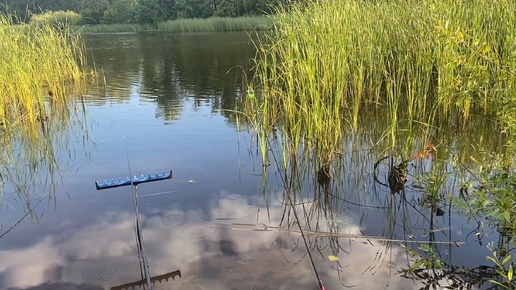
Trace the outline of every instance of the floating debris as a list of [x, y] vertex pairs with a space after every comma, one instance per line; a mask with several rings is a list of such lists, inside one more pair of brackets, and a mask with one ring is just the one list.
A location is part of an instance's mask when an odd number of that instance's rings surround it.
[[339, 258], [338, 257], [333, 255], [329, 255], [328, 258], [329, 260], [333, 262], [334, 261], [339, 261]]

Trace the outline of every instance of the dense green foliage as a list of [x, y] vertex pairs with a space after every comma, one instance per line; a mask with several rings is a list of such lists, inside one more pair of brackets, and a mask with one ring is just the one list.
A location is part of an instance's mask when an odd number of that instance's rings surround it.
[[256, 16], [252, 17], [243, 17], [227, 18], [213, 17], [205, 19], [181, 19], [168, 21], [157, 24], [158, 31], [183, 32], [210, 32], [217, 31], [221, 32], [228, 31], [248, 31], [269, 28], [272, 23], [272, 19], [264, 16]]
[[[514, 103], [516, 92], [516, 30], [516, 3], [508, 0], [491, 2], [479, 1], [353, 1], [325, 0], [299, 4], [276, 14], [274, 29], [259, 48], [258, 69], [259, 82], [254, 86], [262, 91], [263, 124], [281, 127], [294, 147], [302, 140], [318, 147], [327, 157], [323, 163], [328, 162], [338, 151], [344, 132], [356, 129], [363, 111], [377, 111], [378, 123], [387, 126], [384, 136], [392, 146], [412, 147], [416, 135], [429, 135], [455, 115], [460, 117], [465, 125], [472, 112], [480, 114], [498, 114], [502, 123], [509, 123], [515, 111], [505, 104]], [[405, 131], [413, 134], [399, 138]]]
[[[28, 126], [37, 125], [50, 114], [67, 107], [71, 95], [84, 84], [84, 74], [82, 68], [84, 59], [82, 43], [78, 35], [70, 34], [67, 29], [61, 29], [45, 22], [36, 25], [30, 24], [14, 25], [6, 18], [0, 15], [0, 63], [3, 63], [0, 67], [0, 123], [3, 129], [14, 128], [20, 125]], [[48, 107], [45, 101], [46, 97], [50, 97], [52, 106]]]
[[101, 24], [124, 23], [156, 24], [163, 21], [186, 18], [232, 17], [259, 15], [271, 12], [271, 5], [278, 5], [286, 0], [85, 0], [81, 1], [75, 0], [64, 1], [60, 0], [44, 0], [35, 2], [26, 0], [0, 0], [0, 11], [14, 13], [21, 21], [29, 21], [32, 14], [39, 14], [51, 11], [73, 11], [81, 15], [83, 24]]
[[[71, 132], [68, 125], [77, 119], [76, 96], [83, 93], [88, 76], [93, 77], [85, 67], [84, 45], [79, 35], [62, 26], [62, 22], [56, 23], [52, 21], [34, 19], [35, 23], [14, 25], [10, 18], [0, 15], [0, 141], [3, 147], [0, 156], [0, 207], [5, 199], [13, 198], [26, 203], [26, 209], [30, 212], [36, 203], [31, 196], [31, 189], [42, 181], [50, 187], [55, 185], [55, 177], [52, 173], [58, 172], [55, 151], [60, 142], [68, 139], [67, 135]], [[51, 199], [54, 193], [39, 192]], [[40, 174], [47, 171], [48, 175]]]

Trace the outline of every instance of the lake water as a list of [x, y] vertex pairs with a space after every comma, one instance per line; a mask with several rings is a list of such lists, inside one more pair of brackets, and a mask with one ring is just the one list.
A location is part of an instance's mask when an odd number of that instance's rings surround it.
[[[273, 164], [266, 170], [267, 183], [263, 182], [261, 157], [253, 134], [238, 122], [234, 112], [244, 91], [255, 50], [246, 33], [208, 33], [186, 34], [151, 33], [85, 34], [89, 56], [105, 77], [106, 87], [85, 96], [85, 112], [77, 109], [77, 122], [62, 139], [55, 138], [59, 173], [54, 182], [55, 190], [49, 184], [47, 173], [41, 173], [40, 182], [30, 187], [30, 203], [16, 195], [17, 189], [7, 185], [0, 213], [0, 289], [112, 289], [142, 279], [134, 226], [133, 192], [129, 186], [96, 191], [95, 181], [99, 181], [173, 171], [173, 179], [138, 185], [139, 209], [145, 250], [155, 289], [255, 289], [319, 289], [281, 178]], [[355, 147], [344, 159], [347, 170], [342, 179], [335, 181], [336, 197], [328, 200], [327, 193], [308, 181], [294, 201], [316, 268], [326, 289], [419, 289], [433, 283], [438, 287], [461, 285], [472, 289], [488, 287], [491, 265], [486, 259], [488, 242], [503, 243], [503, 238], [493, 229], [480, 227], [475, 220], [468, 222], [445, 200], [438, 207], [426, 206], [421, 192], [412, 189], [405, 197], [393, 195], [373, 178], [375, 155]], [[433, 253], [447, 266], [419, 275], [405, 275], [405, 270], [418, 259], [410, 250], [423, 254]], [[26, 215], [27, 208], [34, 209], [34, 215]], [[385, 176], [387, 170], [380, 168], [379, 176]]]

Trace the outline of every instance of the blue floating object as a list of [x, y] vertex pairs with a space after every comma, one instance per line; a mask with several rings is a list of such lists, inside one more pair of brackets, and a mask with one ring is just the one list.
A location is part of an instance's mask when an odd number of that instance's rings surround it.
[[151, 177], [150, 173], [147, 177], [143, 175], [139, 178], [134, 176], [132, 180], [127, 177], [125, 180], [120, 179], [116, 181], [112, 179], [110, 182], [105, 181], [102, 183], [95, 181], [96, 189], [99, 190], [118, 187], [130, 185], [137, 185], [143, 183], [161, 180], [168, 179], [172, 179], [172, 170], [168, 173], [163, 172], [161, 175], [157, 173]]

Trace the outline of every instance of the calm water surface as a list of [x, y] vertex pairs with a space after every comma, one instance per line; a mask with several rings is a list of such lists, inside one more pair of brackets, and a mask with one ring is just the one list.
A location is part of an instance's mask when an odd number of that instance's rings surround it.
[[[151, 276], [157, 276], [180, 271], [182, 277], [164, 278], [154, 284], [155, 289], [319, 289], [281, 184], [273, 166], [269, 167], [267, 188], [262, 183], [262, 167], [255, 140], [247, 130], [238, 126], [233, 111], [245, 88], [246, 76], [255, 52], [245, 33], [208, 34], [127, 33], [85, 35], [89, 54], [106, 78], [105, 94], [91, 94], [85, 97], [86, 109], [85, 117], [63, 142], [67, 145], [58, 154], [60, 176], [53, 198], [31, 206], [37, 214], [26, 216], [24, 200], [15, 198], [15, 188], [9, 188], [0, 213], [2, 232], [12, 229], [0, 239], [0, 289], [108, 289], [141, 279], [135, 239], [133, 196], [129, 187], [97, 191], [93, 182], [156, 172], [173, 170], [173, 179], [139, 185], [139, 210]], [[349, 172], [340, 183], [341, 194], [329, 206], [310, 198], [310, 187], [295, 201], [303, 224], [309, 224], [308, 241], [326, 289], [420, 289], [429, 281], [404, 278], [402, 272], [416, 259], [406, 252], [432, 242], [434, 251], [445, 263], [470, 269], [486, 264], [487, 242], [498, 242], [500, 238], [495, 230], [476, 231], [477, 223], [464, 221], [448, 204], [442, 205], [443, 215], [419, 204], [421, 197], [416, 191], [406, 197], [410, 203], [390, 195], [388, 189], [375, 183], [371, 171], [376, 159], [364, 153], [350, 153], [346, 161], [364, 172]], [[53, 190], [43, 182], [31, 190], [34, 199]], [[436, 280], [441, 286], [452, 285], [451, 280], [439, 276]], [[457, 279], [473, 279], [465, 269]]]

